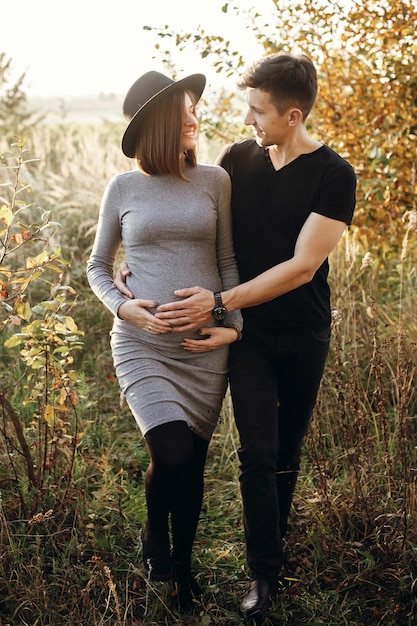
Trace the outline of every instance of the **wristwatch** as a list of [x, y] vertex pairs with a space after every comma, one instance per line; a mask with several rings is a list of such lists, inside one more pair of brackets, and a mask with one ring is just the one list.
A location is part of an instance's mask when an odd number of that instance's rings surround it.
[[213, 317], [216, 321], [220, 321], [224, 320], [227, 314], [227, 310], [222, 301], [221, 294], [220, 292], [216, 292], [215, 294], [214, 292], [215, 305], [212, 311], [212, 315]]

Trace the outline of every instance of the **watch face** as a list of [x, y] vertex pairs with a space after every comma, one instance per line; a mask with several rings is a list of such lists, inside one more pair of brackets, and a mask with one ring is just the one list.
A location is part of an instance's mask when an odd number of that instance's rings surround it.
[[223, 320], [226, 316], [227, 314], [227, 310], [225, 306], [215, 306], [213, 310], [213, 318], [219, 321]]

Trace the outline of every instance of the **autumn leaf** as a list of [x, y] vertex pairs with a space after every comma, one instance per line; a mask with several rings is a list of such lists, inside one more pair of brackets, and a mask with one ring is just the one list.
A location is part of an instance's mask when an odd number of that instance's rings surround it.
[[51, 428], [54, 424], [55, 416], [55, 412], [53, 407], [49, 404], [48, 403], [45, 407], [43, 415], [44, 419]]

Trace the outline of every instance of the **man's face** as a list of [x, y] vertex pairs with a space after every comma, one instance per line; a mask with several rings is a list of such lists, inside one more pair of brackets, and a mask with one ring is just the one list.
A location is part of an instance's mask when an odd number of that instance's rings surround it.
[[246, 99], [248, 106], [248, 110], [244, 121], [246, 125], [252, 125], [256, 132], [258, 143], [263, 146], [279, 145], [285, 141], [289, 130], [288, 121], [288, 111], [281, 116], [275, 107], [272, 103], [268, 92], [255, 88], [248, 88], [246, 94]]

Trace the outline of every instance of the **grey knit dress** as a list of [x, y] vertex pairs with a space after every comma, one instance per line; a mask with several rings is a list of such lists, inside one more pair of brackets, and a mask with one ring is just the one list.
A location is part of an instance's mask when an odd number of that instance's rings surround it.
[[[137, 298], [148, 299], [160, 304], [175, 301], [174, 289], [199, 285], [213, 291], [225, 290], [238, 284], [239, 280], [233, 248], [230, 209], [231, 184], [228, 174], [218, 166], [198, 165], [185, 170], [190, 182], [171, 176], [149, 176], [138, 170], [122, 173], [110, 180], [103, 196], [93, 250], [87, 264], [87, 275], [92, 291], [115, 315], [111, 335], [111, 345], [115, 369], [119, 383], [142, 434], [158, 425], [175, 420], [184, 420], [194, 432], [206, 440], [210, 439], [217, 422], [227, 383], [228, 345], [207, 353], [193, 353], [183, 350], [180, 344], [183, 337], [198, 337], [198, 331], [153, 335], [117, 317], [117, 310], [125, 300], [113, 283], [114, 262], [121, 245], [131, 272], [126, 284]], [[242, 328], [242, 320], [239, 310], [229, 314], [223, 324], [233, 323]]]

